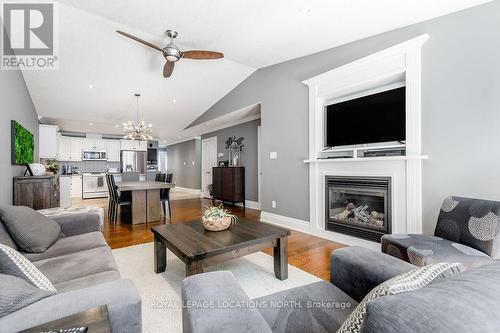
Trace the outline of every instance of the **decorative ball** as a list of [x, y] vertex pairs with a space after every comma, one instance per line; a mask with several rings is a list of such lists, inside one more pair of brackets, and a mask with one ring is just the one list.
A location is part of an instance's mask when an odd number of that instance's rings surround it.
[[45, 175], [46, 169], [44, 165], [39, 163], [31, 163], [29, 165], [32, 171], [34, 176], [40, 176]]

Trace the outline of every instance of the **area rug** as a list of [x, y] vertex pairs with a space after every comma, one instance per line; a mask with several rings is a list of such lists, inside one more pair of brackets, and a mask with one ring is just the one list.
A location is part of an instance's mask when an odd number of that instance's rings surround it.
[[[182, 332], [181, 284], [185, 276], [185, 268], [184, 263], [169, 251], [167, 255], [167, 271], [161, 274], [155, 274], [153, 270], [153, 243], [139, 245], [113, 250], [113, 253], [123, 279], [131, 279], [135, 284], [142, 298], [143, 333], [177, 333]], [[320, 279], [289, 264], [289, 276], [287, 280], [281, 281], [275, 278], [274, 274], [273, 257], [261, 252], [259, 252], [241, 258], [235, 259], [213, 267], [209, 267], [204, 271], [227, 270], [232, 272], [250, 298], [254, 298], [266, 295], [319, 281]]]

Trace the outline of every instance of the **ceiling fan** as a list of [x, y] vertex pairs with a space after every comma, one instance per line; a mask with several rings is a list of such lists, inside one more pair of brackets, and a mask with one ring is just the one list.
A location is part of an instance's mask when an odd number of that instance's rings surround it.
[[166, 33], [170, 39], [170, 43], [163, 48], [161, 48], [153, 44], [142, 39], [125, 32], [118, 30], [116, 32], [124, 36], [132, 39], [136, 41], [161, 52], [166, 60], [163, 70], [163, 76], [168, 79], [172, 74], [174, 67], [175, 63], [182, 58], [192, 59], [197, 60], [204, 60], [219, 59], [224, 57], [223, 53], [219, 52], [211, 51], [198, 50], [182, 51], [174, 44], [173, 40], [177, 37], [178, 33], [172, 30], [167, 30]]

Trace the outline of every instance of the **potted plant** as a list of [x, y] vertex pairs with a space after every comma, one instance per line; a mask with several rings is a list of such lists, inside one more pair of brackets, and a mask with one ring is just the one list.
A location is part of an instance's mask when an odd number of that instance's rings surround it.
[[54, 162], [51, 162], [46, 165], [46, 171], [47, 169], [48, 173], [55, 174], [57, 173], [59, 169], [59, 165]]
[[211, 206], [207, 207], [202, 219], [205, 229], [209, 231], [220, 231], [228, 229], [231, 225], [237, 221], [237, 216], [231, 213], [227, 210], [223, 208], [222, 202], [219, 206]]

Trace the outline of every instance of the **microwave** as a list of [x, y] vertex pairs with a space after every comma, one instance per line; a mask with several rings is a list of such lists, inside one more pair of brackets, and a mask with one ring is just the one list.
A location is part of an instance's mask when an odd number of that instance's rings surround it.
[[105, 150], [83, 150], [82, 155], [82, 160], [107, 160], [107, 154]]

